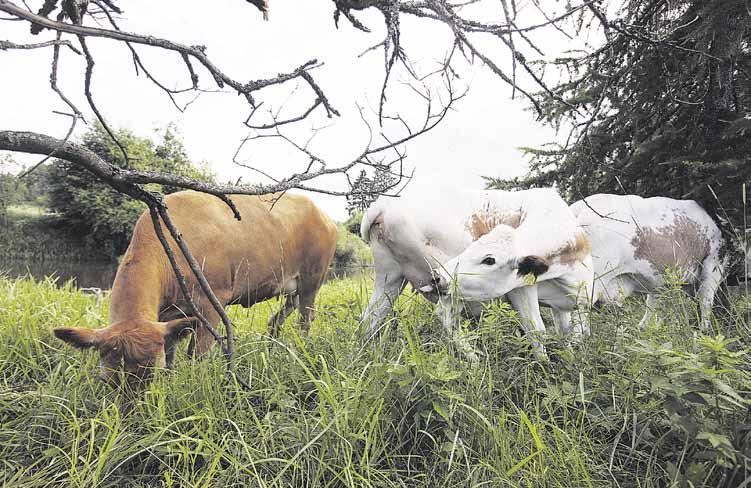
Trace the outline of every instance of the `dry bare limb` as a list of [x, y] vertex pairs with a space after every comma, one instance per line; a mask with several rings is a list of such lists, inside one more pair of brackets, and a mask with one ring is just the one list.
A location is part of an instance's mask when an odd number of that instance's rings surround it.
[[[387, 30], [386, 38], [368, 50], [383, 47], [386, 60], [384, 81], [381, 92], [381, 106], [379, 110], [380, 116], [386, 97], [386, 91], [391, 72], [398, 60], [402, 61], [408, 72], [414, 74], [407, 60], [407, 54], [403, 49], [400, 42], [400, 15], [406, 15], [426, 19], [443, 24], [450, 28], [454, 36], [456, 44], [462, 52], [469, 51], [473, 57], [480, 59], [492, 72], [512, 88], [512, 93], [519, 92], [532, 104], [541, 119], [542, 108], [530, 89], [519, 85], [516, 75], [517, 67], [521, 66], [531, 78], [536, 89], [541, 90], [560, 102], [568, 105], [566, 101], [559, 98], [538, 73], [513, 39], [513, 35], [518, 35], [536, 54], [542, 54], [541, 50], [527, 34], [551, 25], [565, 34], [559, 25], [578, 12], [587, 9], [595, 13], [600, 11], [594, 8], [599, 0], [586, 0], [575, 6], [571, 6], [563, 13], [554, 17], [545, 16], [546, 21], [523, 27], [518, 26], [516, 22], [518, 12], [514, 0], [509, 7], [507, 0], [500, 0], [506, 23], [486, 23], [461, 16], [460, 12], [464, 6], [482, 1], [455, 3], [445, 0], [418, 0], [410, 1], [388, 0], [333, 0], [335, 7], [335, 23], [341, 13], [358, 29], [369, 32], [368, 28], [357, 19], [352, 12], [373, 8], [377, 9], [382, 13]], [[474, 39], [475, 35], [484, 35], [496, 38], [507, 48], [511, 56], [512, 70], [510, 76], [500, 67], [500, 63], [479, 47]]]
[[20, 50], [28, 50], [49, 47], [56, 45], [60, 45], [65, 46], [78, 55], [82, 54], [70, 41], [64, 40], [52, 40], [40, 43], [26, 44], [18, 44], [5, 40], [0, 40], [0, 50], [9, 50], [13, 49]]
[[[147, 46], [178, 54], [185, 63], [189, 73], [192, 90], [198, 90], [198, 77], [192, 63], [194, 61], [201, 65], [211, 76], [217, 86], [221, 89], [228, 87], [244, 97], [252, 109], [258, 105], [253, 96], [265, 88], [300, 79], [304, 80], [326, 111], [328, 116], [338, 115], [338, 111], [332, 105], [309, 71], [322, 65], [317, 60], [313, 59], [286, 73], [280, 73], [274, 77], [242, 82], [229, 76], [209, 59], [205, 46], [189, 46], [153, 36], [126, 32], [118, 29], [107, 9], [112, 10], [113, 2], [97, 2], [98, 7], [107, 13], [113, 29], [107, 29], [87, 26], [80, 23], [69, 23], [63, 21], [65, 17], [62, 11], [56, 20], [52, 20], [42, 15], [35, 14], [8, 0], [0, 0], [0, 10], [18, 19], [27, 21], [37, 28], [54, 30], [58, 36], [55, 46], [59, 48], [61, 34], [73, 34], [80, 39], [93, 38], [103, 38], [126, 43], [134, 54], [133, 45]], [[91, 70], [95, 61], [92, 56], [87, 55], [87, 71]], [[147, 75], [152, 82], [156, 81], [152, 76]]]
[[[279, 120], [279, 112], [268, 114], [272, 121], [269, 126], [259, 127], [247, 126], [254, 130], [242, 140], [233, 157], [234, 164], [253, 171], [267, 178], [276, 185], [285, 185], [284, 190], [291, 188], [301, 189], [338, 196], [349, 196], [353, 189], [351, 185], [347, 189], [341, 190], [311, 186], [305, 183], [324, 175], [342, 174], [347, 175], [349, 170], [367, 168], [390, 172], [396, 179], [390, 186], [379, 189], [379, 194], [389, 195], [389, 192], [411, 178], [411, 174], [405, 173], [404, 166], [406, 155], [402, 147], [408, 142], [428, 132], [441, 123], [446, 116], [466, 94], [466, 90], [459, 92], [455, 86], [454, 76], [449, 72], [439, 71], [433, 76], [441, 76], [445, 93], [445, 100], [441, 100], [432, 93], [424, 81], [419, 87], [412, 84], [407, 84], [420, 99], [424, 101], [425, 110], [421, 123], [414, 127], [409, 124], [401, 114], [383, 115], [383, 119], [394, 121], [404, 129], [405, 134], [395, 138], [388, 135], [382, 130], [378, 132], [379, 142], [375, 144], [373, 127], [369, 124], [362, 108], [358, 106], [359, 115], [369, 135], [368, 139], [362, 151], [346, 163], [338, 164], [329, 161], [323, 156], [312, 151], [310, 147], [313, 139], [321, 129], [313, 129], [310, 138], [300, 143], [281, 129], [290, 120]], [[275, 139], [292, 148], [305, 159], [307, 165], [304, 170], [280, 179], [273, 176], [258, 166], [249, 164], [240, 160], [239, 155], [246, 143], [264, 139]]]

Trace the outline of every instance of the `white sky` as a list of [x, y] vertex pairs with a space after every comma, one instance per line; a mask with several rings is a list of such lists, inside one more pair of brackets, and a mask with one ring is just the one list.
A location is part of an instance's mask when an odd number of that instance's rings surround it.
[[[196, 1], [192, 0], [132, 0], [120, 3], [126, 10], [119, 24], [123, 30], [162, 37], [187, 44], [205, 44], [209, 58], [229, 76], [240, 81], [274, 76], [315, 57], [326, 64], [312, 74], [342, 116], [328, 121], [322, 108], [298, 130], [332, 124], [313, 141], [311, 148], [335, 165], [346, 163], [363, 149], [368, 134], [356, 111], [356, 103], [375, 109], [383, 78], [383, 54], [381, 49], [358, 58], [360, 53], [383, 38], [383, 19], [376, 10], [357, 13], [359, 18], [374, 31], [370, 35], [356, 30], [342, 17], [338, 31], [333, 24], [333, 2], [325, 0], [271, 0], [270, 20], [264, 23], [257, 9], [241, 0]], [[555, 133], [539, 124], [521, 96], [512, 101], [510, 88], [483, 66], [460, 63], [462, 82], [470, 85], [469, 93], [436, 129], [407, 145], [408, 166], [415, 169], [414, 185], [482, 187], [481, 175], [511, 177], [525, 172], [527, 160], [518, 147], [540, 145], [555, 139]], [[136, 78], [128, 49], [119, 42], [90, 38], [89, 45], [97, 62], [93, 82], [94, 99], [112, 126], [129, 128], [139, 136], [151, 136], [153, 130], [174, 122], [182, 135], [189, 155], [193, 160], [206, 160], [223, 181], [241, 176], [244, 182], [261, 181], [261, 177], [231, 163], [238, 143], [249, 132], [242, 124], [250, 111], [239, 96], [228, 92], [202, 94], [183, 114], [175, 109], [165, 94], [142, 76]], [[0, 91], [2, 98], [0, 129], [27, 130], [63, 137], [67, 130], [68, 118], [52, 114], [52, 110], [69, 111], [49, 88], [50, 50], [0, 52]], [[402, 20], [402, 43], [413, 63], [426, 73], [450, 46], [447, 28], [428, 21], [406, 18]], [[271, 173], [280, 176], [301, 170], [305, 162], [276, 145], [257, 144], [248, 146], [241, 157]], [[153, 75], [169, 87], [184, 86], [189, 82], [186, 68], [178, 56], [140, 46], [139, 53]], [[92, 121], [83, 93], [84, 59], [64, 49], [58, 85]], [[49, 32], [30, 37], [27, 23], [0, 22], [0, 38], [20, 42], [38, 42], [52, 38]], [[390, 107], [399, 109], [411, 120], [416, 120], [423, 108], [401, 95], [398, 83], [394, 83]], [[346, 218], [344, 197], [312, 196], [337, 221]], [[572, 47], [568, 40], [548, 28], [541, 44], [562, 50]], [[507, 53], [495, 42], [479, 43], [507, 70], [511, 64]], [[290, 110], [314, 100], [303, 83], [284, 107]], [[267, 105], [278, 107], [292, 85], [269, 94]], [[207, 72], [198, 70], [203, 88], [216, 88]], [[550, 0], [549, 16], [562, 13], [563, 4]], [[522, 26], [541, 20], [533, 12], [519, 19]], [[500, 21], [500, 2], [484, 13]], [[328, 180], [318, 185], [341, 188], [341, 181]], [[14, 156], [15, 160], [33, 162], [39, 158]], [[41, 2], [29, 2], [34, 10]], [[265, 91], [256, 96], [266, 101]], [[396, 138], [403, 132], [389, 132]]]

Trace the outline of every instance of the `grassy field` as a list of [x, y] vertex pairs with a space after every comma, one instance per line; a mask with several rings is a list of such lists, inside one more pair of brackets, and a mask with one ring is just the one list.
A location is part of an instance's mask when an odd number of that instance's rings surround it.
[[174, 371], [161, 374], [143, 396], [132, 402], [94, 379], [96, 353], [81, 353], [53, 339], [50, 328], [59, 325], [100, 326], [106, 316], [107, 300], [97, 307], [93, 298], [68, 287], [0, 278], [0, 485], [12, 487], [186, 486], [205, 487], [393, 486], [398, 487], [584, 487], [749, 486], [751, 446], [749, 331], [741, 301], [709, 337], [697, 333], [694, 305], [676, 289], [661, 295], [656, 319], [644, 332], [635, 328], [643, 308], [636, 302], [621, 310], [596, 312], [592, 322], [593, 335], [571, 350], [553, 333], [546, 339], [550, 360], [536, 361], [512, 311], [500, 304], [491, 306], [470, 333], [483, 354], [480, 366], [474, 368], [451, 352], [428, 303], [406, 293], [388, 331], [377, 343], [364, 346], [358, 341], [357, 318], [372, 286], [368, 279], [344, 279], [326, 283], [317, 303], [318, 317], [309, 336], [299, 337], [291, 319], [278, 343], [262, 334], [272, 305], [230, 309], [238, 330], [237, 370], [253, 387], [248, 392], [226, 377], [220, 355], [194, 363], [181, 354]]

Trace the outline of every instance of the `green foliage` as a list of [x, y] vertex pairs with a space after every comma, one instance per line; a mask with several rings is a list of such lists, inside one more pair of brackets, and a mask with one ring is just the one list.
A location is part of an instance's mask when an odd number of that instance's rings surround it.
[[[747, 454], [740, 449], [747, 443], [745, 439], [751, 427], [742, 423], [749, 420], [742, 413], [751, 404], [741, 394], [751, 388], [748, 375], [739, 374], [738, 367], [747, 355], [749, 351], [731, 349], [737, 339], [730, 340], [720, 335], [714, 337], [705, 336], [699, 337], [692, 351], [676, 350], [670, 343], [658, 344], [647, 341], [638, 341], [629, 349], [643, 362], [645, 371], [650, 373], [643, 380], [644, 389], [639, 393], [645, 403], [654, 402], [664, 409], [666, 423], [661, 426], [665, 436], [674, 437], [665, 441], [679, 442], [698, 459], [713, 459], [719, 467], [731, 469]], [[690, 473], [694, 476], [700, 472], [706, 476], [706, 470], [697, 465], [687, 465], [683, 477]], [[685, 479], [699, 486], [703, 479]], [[678, 467], [674, 466], [674, 476], [678, 474]], [[732, 425], [736, 427], [731, 430], [726, 429]]]
[[26, 194], [26, 187], [15, 176], [12, 171], [17, 164], [8, 156], [4, 157], [0, 156], [0, 224], [7, 225], [7, 211], [10, 206], [18, 202], [23, 200]]
[[407, 292], [398, 300], [396, 313], [383, 337], [363, 347], [357, 334], [358, 318], [372, 288], [372, 279], [333, 280], [325, 284], [316, 302], [317, 314], [309, 336], [300, 336], [291, 319], [277, 342], [263, 335], [266, 321], [278, 304], [228, 309], [237, 327], [237, 369], [252, 386], [246, 391], [225, 375], [219, 350], [203, 361], [191, 362], [180, 351], [174, 372], [159, 375], [143, 396], [134, 401], [119, 395], [94, 378], [97, 355], [65, 346], [51, 337], [51, 325], [100, 326], [108, 307], [68, 286], [0, 278], [0, 477], [3, 485], [17, 487], [214, 486], [358, 486], [662, 487], [736, 487], [749, 477], [751, 372], [749, 358], [748, 299], [735, 298], [735, 312], [708, 337], [697, 333], [695, 304], [676, 287], [659, 296], [656, 318], [644, 331], [636, 327], [644, 306], [635, 301], [623, 309], [603, 309], [592, 316], [593, 335], [572, 349], [554, 332], [545, 339], [550, 361], [536, 361], [515, 314], [505, 303], [489, 306], [474, 333], [483, 360], [475, 367], [452, 354], [430, 304]]
[[[85, 261], [101, 261], [108, 258], [95, 250], [84, 249], [81, 237], [61, 226], [56, 218], [45, 211], [42, 207], [31, 205], [15, 205], [8, 207], [5, 217], [0, 217], [0, 261], [14, 260], [18, 262], [42, 262], [46, 260]], [[4, 270], [9, 263], [0, 263], [0, 271]]]
[[389, 166], [383, 165], [377, 165], [372, 176], [368, 175], [363, 169], [351, 186], [351, 191], [347, 197], [347, 210], [350, 215], [364, 212], [380, 195], [385, 193], [400, 181], [394, 174]]
[[17, 176], [26, 169], [9, 156], [0, 157], [0, 259], [6, 261], [5, 266], [0, 262], [0, 271], [10, 267], [7, 260], [42, 260], [51, 259], [80, 260], [84, 259], [91, 260], [102, 259], [97, 253], [82, 252], [81, 238], [58, 224], [57, 220], [46, 211], [49, 166], [40, 166], [22, 178]]
[[[561, 82], [554, 88], [555, 98], [545, 93], [539, 94], [547, 122], [557, 128], [574, 127], [565, 147], [550, 145], [542, 149], [529, 151], [532, 161], [529, 176], [511, 182], [523, 187], [556, 185], [572, 202], [595, 193], [625, 193], [696, 200], [718, 220], [726, 236], [734, 238], [744, 228], [743, 219], [746, 204], [741, 185], [751, 181], [751, 139], [748, 135], [751, 115], [751, 52], [747, 47], [751, 38], [751, 16], [743, 0], [648, 2], [628, 0], [610, 21], [609, 37], [606, 44], [583, 56], [574, 55], [552, 61], [549, 68], [560, 68]], [[599, 20], [578, 24], [600, 28]], [[495, 179], [490, 183], [497, 187], [502, 181]]]
[[[145, 208], [143, 204], [117, 192], [85, 170], [62, 160], [56, 160], [50, 174], [50, 208], [58, 214], [64, 226], [85, 237], [87, 247], [102, 250], [114, 257], [122, 253], [127, 246], [133, 225]], [[126, 149], [130, 160], [126, 165], [118, 148], [110, 139], [102, 127], [97, 125], [83, 137], [83, 145], [107, 161], [121, 167], [167, 173], [190, 177], [200, 181], [213, 182], [214, 177], [205, 164], [195, 165], [187, 157], [182, 142], [171, 126], [158, 133], [161, 139], [157, 144], [148, 139], [137, 136], [126, 130], [117, 131], [116, 136]], [[178, 190], [169, 186], [151, 185], [154, 190], [169, 193]]]
[[348, 223], [352, 218], [346, 222], [338, 225], [338, 236], [333, 265], [336, 270], [343, 270], [347, 268], [360, 267], [372, 264], [372, 255], [366, 243], [359, 237], [359, 232], [356, 236], [350, 232]]
[[346, 221], [343, 224], [347, 231], [356, 236], [360, 237], [360, 228], [364, 212], [359, 211], [350, 215]]

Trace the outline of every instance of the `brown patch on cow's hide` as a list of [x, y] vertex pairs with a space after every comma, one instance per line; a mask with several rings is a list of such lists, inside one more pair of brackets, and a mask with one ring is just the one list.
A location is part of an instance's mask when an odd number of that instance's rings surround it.
[[709, 253], [710, 243], [705, 231], [694, 221], [683, 215], [678, 215], [671, 224], [660, 228], [644, 227], [638, 227], [635, 236], [630, 243], [634, 246], [634, 258], [648, 261], [656, 272], [664, 272], [667, 267], [676, 267], [682, 270], [692, 270], [697, 268]]
[[474, 241], [487, 234], [493, 229], [499, 225], [506, 225], [513, 228], [518, 228], [523, 220], [525, 215], [521, 210], [515, 213], [502, 213], [489, 208], [486, 208], [471, 215], [465, 227], [468, 230]]
[[561, 264], [570, 265], [579, 262], [591, 252], [591, 249], [589, 241], [584, 233], [579, 233], [573, 241], [569, 241], [562, 247], [553, 253], [548, 258], [551, 260], [558, 260]]

